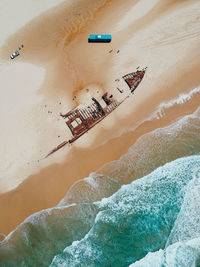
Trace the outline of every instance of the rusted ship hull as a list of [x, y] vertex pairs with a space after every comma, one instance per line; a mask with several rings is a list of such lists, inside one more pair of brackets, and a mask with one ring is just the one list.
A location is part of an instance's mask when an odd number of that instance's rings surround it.
[[126, 100], [124, 98], [124, 100], [118, 103], [116, 103], [112, 106], [108, 107], [110, 108], [104, 109], [104, 113], [105, 112], [102, 116], [97, 119], [96, 120], [90, 117], [91, 119], [90, 123], [86, 123], [85, 125], [85, 129], [78, 134], [76, 135], [67, 142], [72, 143], [75, 141], [87, 132], [97, 124], [101, 121], [113, 111], [121, 104]]
[[141, 82], [144, 76], [146, 69], [146, 67], [144, 70], [140, 71], [138, 71], [125, 75], [122, 77], [129, 87], [129, 88], [132, 94], [135, 90]]
[[[101, 97], [106, 105], [105, 109], [95, 98], [92, 98], [93, 102], [90, 106], [83, 108], [76, 107], [76, 109], [72, 110], [65, 114], [59, 114], [66, 120], [65, 122], [71, 132], [73, 136], [69, 141], [65, 141], [52, 150], [46, 157], [54, 153], [63, 147], [67, 144], [71, 144], [74, 142], [87, 132], [112, 112], [127, 99], [129, 95], [125, 97], [122, 101], [118, 102], [117, 100], [114, 100], [112, 95], [108, 96], [108, 93], [106, 93]], [[132, 94], [138, 86], [142, 80], [146, 71], [146, 67], [145, 69], [128, 74], [122, 77], [129, 87]]]

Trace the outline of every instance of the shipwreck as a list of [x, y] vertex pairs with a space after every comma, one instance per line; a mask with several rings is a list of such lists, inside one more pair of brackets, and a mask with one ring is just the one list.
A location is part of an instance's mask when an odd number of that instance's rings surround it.
[[[70, 130], [73, 137], [69, 140], [64, 141], [52, 150], [45, 158], [54, 153], [66, 145], [71, 144], [87, 132], [112, 112], [126, 100], [130, 95], [134, 93], [135, 90], [138, 86], [142, 80], [145, 74], [147, 68], [143, 68], [145, 69], [135, 71], [135, 72], [127, 74], [122, 77], [128, 86], [130, 91], [129, 95], [125, 95], [123, 99], [119, 101], [114, 99], [113, 95], [111, 95], [107, 92], [102, 95], [101, 99], [102, 105], [96, 98], [92, 97], [92, 102], [89, 106], [83, 107], [79, 106], [65, 114], [59, 114], [64, 119], [66, 124]], [[122, 93], [125, 92], [121, 90], [120, 92]]]

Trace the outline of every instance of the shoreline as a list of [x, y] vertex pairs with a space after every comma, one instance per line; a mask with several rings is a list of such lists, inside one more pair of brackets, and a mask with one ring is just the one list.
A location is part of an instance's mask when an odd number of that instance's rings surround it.
[[[179, 107], [172, 107], [167, 117], [165, 116], [158, 119], [149, 120], [145, 121], [134, 130], [125, 133], [106, 142], [102, 145], [93, 149], [79, 149], [75, 148], [71, 150], [70, 157], [60, 164], [53, 164], [40, 171], [40, 173], [31, 176], [24, 181], [15, 189], [0, 195], [0, 207], [2, 214], [0, 225], [1, 233], [7, 234], [11, 231], [26, 218], [30, 215], [38, 211], [56, 206], [65, 195], [71, 186], [77, 181], [86, 177], [88, 177], [91, 172], [95, 172], [101, 174], [101, 168], [107, 163], [118, 159], [128, 151], [129, 147], [135, 143], [139, 137], [156, 129], [165, 127], [171, 124], [181, 117], [193, 113], [199, 105], [200, 93], [199, 96], [196, 100], [177, 105]], [[78, 162], [78, 159], [82, 159], [81, 166]], [[105, 150], [112, 151], [113, 152], [107, 152], [105, 157]], [[175, 112], [177, 116], [171, 116]], [[89, 165], [87, 158], [90, 158]], [[77, 157], [77, 161], [73, 160]], [[71, 175], [63, 175], [67, 173]], [[2, 217], [5, 218], [2, 222]], [[168, 118], [169, 114], [171, 118]]]
[[[200, 65], [196, 54], [189, 55], [193, 49], [198, 48], [198, 42], [185, 40], [186, 48], [182, 47], [180, 52], [179, 44], [175, 45], [176, 57], [171, 56], [162, 64], [161, 58], [168, 50], [170, 46], [159, 46], [154, 54], [149, 47], [141, 49], [140, 45], [145, 43], [146, 34], [141, 32], [143, 23], [144, 30], [148, 29], [149, 17], [140, 18], [135, 27], [139, 29], [135, 37], [135, 50], [131, 59], [127, 55], [131, 55], [132, 47], [128, 35], [131, 28], [128, 28], [127, 37], [118, 44], [118, 38], [113, 38], [113, 43], [102, 47], [96, 46], [88, 46], [85, 42], [85, 36], [95, 28], [99, 31], [103, 30], [106, 22], [101, 20], [103, 16], [103, 10], [109, 2], [111, 2], [109, 8], [116, 6], [112, 1], [101, 1], [97, 11], [88, 0], [94, 10], [85, 14], [88, 16], [79, 31], [76, 24], [72, 19], [72, 33], [67, 28], [57, 34], [53, 31], [53, 36], [39, 40], [38, 36], [47, 30], [50, 35], [52, 22], [49, 22], [53, 14], [53, 22], [60, 14], [61, 7], [57, 7], [58, 13], [48, 14], [44, 19], [47, 24], [41, 31], [37, 31], [43, 18], [39, 17], [35, 19], [30, 31], [26, 32], [28, 25], [8, 40], [6, 45], [12, 44], [13, 48], [18, 42], [20, 38], [24, 35], [26, 45], [30, 47], [30, 51], [17, 61], [31, 63], [45, 67], [46, 71], [45, 79], [39, 91], [40, 96], [45, 97], [37, 108], [31, 111], [31, 121], [28, 127], [37, 133], [39, 137], [36, 144], [29, 143], [39, 148], [45, 154], [57, 144], [61, 143], [61, 139], [54, 138], [60, 134], [62, 139], [67, 137], [64, 121], [57, 121], [59, 112], [73, 107], [79, 103], [74, 103], [71, 99], [74, 94], [78, 93], [91, 84], [98, 84], [103, 93], [107, 87], [115, 93], [115, 85], [111, 80], [135, 69], [139, 63], [149, 65], [146, 75], [137, 89], [135, 95], [111, 114], [72, 147], [66, 151], [65, 149], [53, 155], [49, 160], [41, 162], [28, 177], [13, 190], [0, 194], [0, 207], [1, 211], [0, 226], [0, 232], [6, 234], [10, 232], [28, 216], [38, 211], [57, 205], [64, 196], [72, 184], [78, 180], [87, 177], [90, 173], [100, 169], [105, 164], [118, 158], [127, 152], [129, 147], [134, 144], [139, 137], [155, 129], [169, 125], [180, 117], [192, 113], [199, 104], [198, 99], [193, 101], [191, 105], [186, 102], [180, 106], [173, 107], [169, 114], [159, 119], [146, 120], [161, 103], [166, 102], [175, 97], [200, 85], [199, 71]], [[153, 14], [153, 22], [148, 33], [150, 37], [157, 26], [160, 22], [160, 17], [156, 20], [156, 15], [160, 16], [167, 13], [166, 3], [162, 5], [160, 1], [149, 12]], [[47, 117], [47, 110], [41, 114], [41, 109], [45, 102], [50, 103], [54, 115]], [[112, 46], [115, 50], [119, 45], [120, 51], [118, 58], [114, 53], [110, 56], [108, 52]], [[62, 20], [66, 19], [62, 11], [62, 17], [52, 30], [55, 31], [62, 25]], [[52, 43], [45, 51], [45, 45], [48, 41]], [[37, 152], [34, 157], [42, 158], [41, 153]], [[109, 29], [113, 29], [116, 23], [110, 23]], [[172, 0], [167, 2], [173, 4], [173, 13], [176, 8]], [[19, 165], [19, 171], [23, 166], [23, 161]], [[64, 35], [69, 32], [69, 39]], [[62, 105], [57, 104], [62, 98]], [[112, 14], [114, 22], [117, 18]], [[97, 15], [97, 22], [93, 19]], [[161, 64], [161, 69], [156, 65]], [[154, 50], [158, 47], [156, 43]], [[130, 5], [131, 1], [126, 1]], [[124, 47], [126, 41], [128, 45]], [[97, 71], [102, 68], [102, 72]], [[7, 53], [7, 47], [4, 52]], [[45, 44], [41, 42], [45, 40]]]

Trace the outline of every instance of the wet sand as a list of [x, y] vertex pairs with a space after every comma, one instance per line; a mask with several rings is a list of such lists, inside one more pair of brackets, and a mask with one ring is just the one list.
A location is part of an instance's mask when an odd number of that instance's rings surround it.
[[[97, 6], [90, 1], [80, 5], [78, 1], [71, 4], [65, 3], [35, 19], [7, 39], [1, 50], [1, 57], [7, 65], [7, 56], [23, 39], [27, 51], [16, 59], [16, 63], [30, 63], [45, 69], [44, 79], [37, 92], [42, 98], [39, 103], [33, 105], [26, 117], [28, 128], [35, 132], [37, 137], [33, 143], [31, 138], [27, 144], [29, 151], [34, 145], [34, 153], [27, 157], [26, 155], [15, 162], [16, 167], [8, 176], [4, 170], [4, 176], [1, 180], [2, 188], [1, 192], [11, 190], [0, 195], [0, 232], [7, 234], [32, 213], [56, 205], [66, 193], [70, 186], [77, 180], [88, 176], [90, 172], [95, 171], [109, 161], [117, 159], [126, 152], [130, 146], [142, 135], [155, 129], [169, 124], [181, 116], [192, 113], [197, 107], [200, 101], [199, 96], [190, 103], [185, 103], [180, 107], [174, 106], [172, 110], [162, 118], [144, 122], [154, 111], [158, 105], [194, 88], [200, 84], [199, 72], [200, 68], [199, 55], [197, 49], [199, 45], [198, 28], [197, 4], [193, 1], [188, 2], [172, 1], [155, 1], [155, 5], [149, 9], [144, 5], [148, 12], [143, 16], [134, 21], [134, 15], [120, 25], [120, 20], [126, 16], [130, 8], [138, 4], [138, 1], [124, 1], [122, 5], [119, 1], [99, 1]], [[142, 67], [148, 66], [148, 70], [141, 84], [136, 91], [135, 95], [129, 99], [113, 113], [79, 140], [73, 146], [65, 148], [46, 160], [41, 160], [52, 148], [70, 136], [64, 125], [64, 121], [59, 120], [59, 113], [74, 107], [80, 100], [79, 93], [95, 84], [103, 93], [108, 87], [111, 92], [116, 93], [116, 79], [127, 73], [134, 71], [138, 64]], [[111, 43], [101, 46], [87, 44], [88, 33], [104, 33], [105, 29], [114, 36]], [[19, 146], [10, 148], [14, 155]], [[125, 84], [119, 82], [124, 90], [128, 90]], [[77, 101], [72, 101], [73, 95], [77, 95]], [[177, 19], [178, 14], [183, 14], [182, 19]], [[190, 16], [186, 15], [190, 9]], [[52, 113], [48, 113], [49, 106]], [[20, 112], [17, 116], [24, 116]], [[22, 98], [22, 106], [25, 99]], [[23, 140], [23, 135], [19, 138]], [[109, 53], [112, 48], [113, 52]]]

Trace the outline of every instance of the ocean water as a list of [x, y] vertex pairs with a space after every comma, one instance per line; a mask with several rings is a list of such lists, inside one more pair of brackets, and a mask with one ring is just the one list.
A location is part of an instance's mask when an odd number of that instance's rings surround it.
[[[156, 259], [157, 266], [200, 266], [200, 265], [192, 265], [194, 261], [198, 263], [198, 258], [200, 254], [200, 228], [199, 224], [200, 218], [199, 206], [200, 172], [200, 155], [177, 159], [158, 168], [144, 177], [122, 187], [110, 197], [91, 203], [83, 203], [62, 207], [58, 207], [43, 211], [30, 217], [0, 245], [0, 258], [1, 266], [127, 266], [135, 262], [136, 266], [156, 266], [151, 264]], [[192, 258], [192, 264], [188, 265]], [[173, 265], [176, 261], [178, 265]]]
[[[144, 135], [130, 148], [128, 152], [118, 160], [108, 163], [97, 173], [91, 173], [89, 177], [75, 183], [56, 207], [38, 212], [29, 217], [0, 243], [0, 266], [10, 267], [15, 266], [107, 266], [168, 266], [187, 267], [200, 266], [199, 260], [200, 252], [200, 203], [200, 107], [193, 114], [187, 115], [165, 128], [161, 128]], [[162, 116], [164, 116], [166, 109], [172, 106], [162, 105]], [[184, 103], [189, 100], [197, 92], [193, 92], [188, 99], [184, 95]]]
[[[182, 233], [179, 237], [179, 243], [193, 239], [193, 235], [198, 236], [200, 225], [196, 225], [196, 221], [200, 220], [199, 211], [193, 214], [196, 218], [190, 219], [193, 223], [191, 227], [186, 227], [180, 218], [183, 209], [189, 209], [187, 197], [198, 189], [200, 176], [200, 156], [192, 156], [175, 160], [157, 169], [150, 174], [127, 185], [123, 185], [115, 194], [94, 204], [99, 210], [92, 227], [88, 233], [80, 241], [74, 241], [71, 245], [66, 247], [62, 253], [54, 257], [50, 267], [59, 266], [127, 266], [141, 259], [150, 252], [155, 252], [161, 249], [169, 253], [173, 254], [173, 249], [168, 246], [166, 250], [164, 250], [169, 241], [173, 243], [173, 230], [175, 236], [180, 223]], [[195, 254], [189, 246], [185, 245], [189, 254], [193, 254], [196, 261], [200, 255], [200, 252]], [[164, 264], [165, 259], [160, 263]], [[174, 266], [183, 266], [181, 265], [171, 265]], [[189, 258], [188, 262], [192, 261]], [[193, 265], [187, 265], [188, 267]]]

